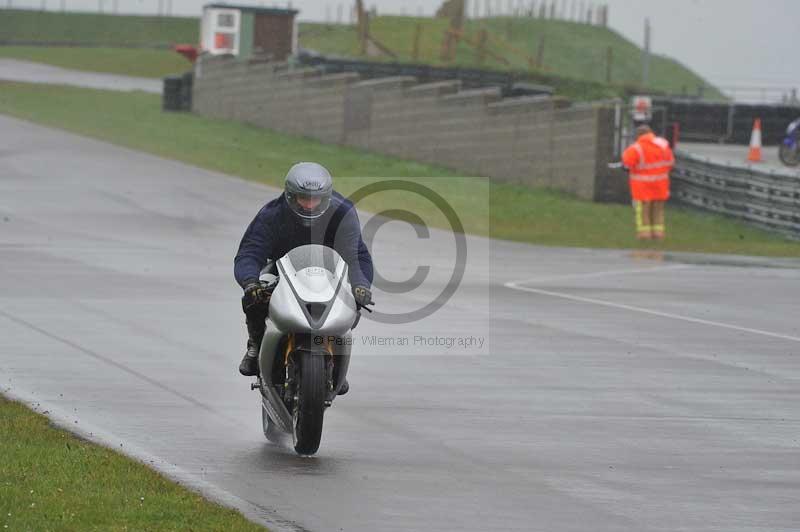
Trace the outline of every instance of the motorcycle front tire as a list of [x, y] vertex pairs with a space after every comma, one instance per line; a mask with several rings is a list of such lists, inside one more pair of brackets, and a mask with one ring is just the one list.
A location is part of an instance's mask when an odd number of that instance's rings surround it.
[[779, 157], [782, 162], [787, 166], [793, 167], [800, 164], [800, 144], [797, 144], [793, 147], [788, 146], [785, 144], [781, 144], [779, 148]]
[[326, 391], [328, 379], [325, 353], [302, 352], [300, 356], [300, 373], [298, 381], [297, 399], [293, 415], [293, 431], [294, 449], [299, 455], [309, 456], [315, 454], [320, 446], [325, 408]]

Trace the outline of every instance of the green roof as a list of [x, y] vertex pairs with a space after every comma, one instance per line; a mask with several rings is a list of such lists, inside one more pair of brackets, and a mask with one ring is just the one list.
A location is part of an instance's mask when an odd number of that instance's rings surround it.
[[249, 12], [257, 14], [265, 14], [283, 16], [293, 16], [298, 14], [300, 10], [291, 9], [275, 8], [261, 7], [237, 4], [217, 3], [203, 5], [204, 9], [208, 8], [235, 9], [244, 12]]

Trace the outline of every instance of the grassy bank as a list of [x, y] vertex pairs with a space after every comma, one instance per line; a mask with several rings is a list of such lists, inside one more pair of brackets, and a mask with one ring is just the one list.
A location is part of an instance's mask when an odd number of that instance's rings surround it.
[[[589, 82], [605, 87], [605, 91], [590, 85], [579, 88], [592, 97], [606, 97], [634, 90], [641, 84], [641, 48], [611, 29], [558, 20], [546, 20], [527, 17], [495, 17], [467, 21], [465, 31], [474, 41], [482, 28], [490, 32], [487, 48], [491, 54], [481, 63], [474, 47], [462, 42], [457, 47], [453, 64], [461, 66], [521, 70], [528, 70], [533, 79], [553, 85], [562, 94], [578, 92], [568, 83]], [[383, 16], [370, 21], [371, 34], [396, 54], [399, 61], [412, 61], [415, 35], [419, 26], [420, 32], [417, 62], [438, 65], [445, 65], [440, 56], [443, 38], [448, 22], [443, 19]], [[721, 94], [700, 76], [673, 59], [655, 54], [651, 60], [648, 89], [670, 93], [681, 93], [684, 89], [694, 94], [700, 85], [707, 87], [706, 97], [722, 98]], [[300, 41], [303, 46], [328, 54], [356, 56], [360, 53], [356, 29], [346, 25], [304, 24], [300, 27]], [[531, 69], [528, 58], [538, 56], [540, 44], [543, 50], [541, 67]], [[607, 76], [608, 50], [612, 53], [609, 85]], [[498, 61], [494, 56], [503, 56], [509, 64]]]
[[[161, 113], [159, 96], [137, 93], [126, 93], [2, 82], [0, 86], [0, 112], [219, 171], [278, 186], [290, 164], [303, 160], [316, 160], [328, 166], [336, 176], [412, 177], [416, 176], [457, 177], [457, 173], [444, 169], [260, 129], [230, 121], [214, 120], [184, 113]], [[800, 256], [800, 245], [732, 220], [670, 206], [668, 212], [669, 239], [663, 243], [638, 244], [633, 237], [633, 214], [629, 206], [598, 204], [579, 200], [562, 193], [494, 183], [484, 190], [471, 189], [472, 182], [465, 180], [441, 180], [449, 191], [448, 198], [455, 198], [457, 212], [477, 214], [463, 216], [467, 231], [498, 238], [549, 245], [607, 248], [652, 248], [665, 250], [783, 256]], [[375, 211], [383, 206], [367, 201], [363, 207]]]
[[26, 42], [86, 44], [123, 47], [128, 46], [170, 46], [177, 43], [197, 43], [199, 39], [199, 18], [142, 16], [117, 16], [93, 13], [63, 13], [40, 11], [9, 9], [1, 9], [0, 14], [0, 43]]
[[70, 69], [143, 77], [159, 78], [171, 74], [180, 74], [191, 69], [193, 64], [172, 50], [163, 50], [93, 47], [54, 47], [32, 46], [0, 46], [0, 57], [32, 61]]
[[[474, 40], [482, 28], [489, 31], [487, 49], [490, 53], [482, 63], [474, 48], [461, 41], [457, 48], [453, 65], [508, 70], [525, 70], [532, 81], [554, 86], [559, 94], [580, 100], [598, 99], [624, 95], [639, 88], [641, 77], [641, 48], [611, 29], [572, 22], [524, 17], [493, 17], [467, 21], [465, 31]], [[199, 43], [199, 19], [179, 17], [115, 16], [106, 14], [66, 13], [0, 9], [0, 42], [8, 44], [53, 43], [89, 44], [115, 48], [134, 46], [168, 46], [178, 43]], [[414, 62], [413, 45], [417, 27], [421, 29], [417, 62], [436, 65], [444, 64], [440, 56], [443, 35], [448, 23], [443, 19], [396, 16], [378, 16], [370, 21], [370, 32], [397, 55], [397, 61]], [[299, 25], [299, 43], [301, 47], [314, 49], [323, 53], [359, 57], [360, 51], [355, 26], [305, 23]], [[699, 85], [707, 86], [706, 97], [721, 98], [721, 94], [697, 74], [673, 59], [655, 54], [651, 60], [649, 89], [671, 93], [689, 92], [695, 94]], [[118, 72], [119, 68], [103, 58], [95, 58], [91, 52], [79, 52], [78, 59], [68, 61], [71, 68]], [[543, 42], [541, 67], [531, 68], [528, 58], [537, 56]], [[608, 49], [612, 53], [610, 85], [607, 78]], [[132, 60], [128, 57], [120, 60], [133, 65], [146, 60]], [[48, 60], [49, 52], [33, 60]], [[55, 59], [61, 67], [69, 59]], [[496, 60], [495, 56], [503, 56], [508, 64]]]
[[0, 518], [0, 530], [65, 531], [112, 531], [135, 530], [160, 531], [189, 530], [198, 531], [262, 531], [266, 529], [249, 522], [239, 513], [215, 504], [167, 479], [144, 465], [105, 448], [86, 442], [50, 425], [46, 417], [35, 413], [18, 403], [9, 401], [0, 396]]

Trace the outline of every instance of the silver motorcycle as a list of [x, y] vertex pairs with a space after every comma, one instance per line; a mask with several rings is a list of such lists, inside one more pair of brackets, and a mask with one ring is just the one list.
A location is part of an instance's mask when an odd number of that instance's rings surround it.
[[291, 433], [296, 453], [303, 455], [314, 455], [320, 446], [325, 409], [331, 406], [344, 382], [349, 364], [352, 341], [351, 331], [360, 320], [360, 312], [352, 295], [348, 275], [348, 265], [334, 249], [320, 245], [305, 245], [294, 249], [262, 271], [261, 280], [274, 286], [269, 306], [269, 316], [259, 355], [260, 374], [252, 389], [260, 389], [262, 397], [262, 420], [264, 433], [268, 440], [277, 442]]

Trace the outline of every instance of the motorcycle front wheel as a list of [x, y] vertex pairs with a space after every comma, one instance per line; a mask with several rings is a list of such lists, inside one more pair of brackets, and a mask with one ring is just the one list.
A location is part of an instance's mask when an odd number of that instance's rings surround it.
[[793, 147], [785, 144], [781, 144], [779, 148], [779, 157], [783, 164], [793, 167], [800, 164], [800, 144], [796, 143]]
[[298, 454], [307, 456], [315, 454], [320, 446], [325, 408], [327, 373], [326, 356], [322, 353], [302, 352], [300, 356], [300, 373], [298, 377], [297, 398], [293, 410], [293, 431], [294, 449]]

